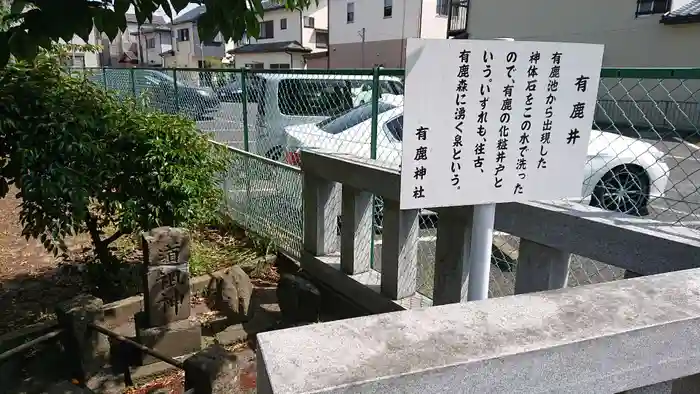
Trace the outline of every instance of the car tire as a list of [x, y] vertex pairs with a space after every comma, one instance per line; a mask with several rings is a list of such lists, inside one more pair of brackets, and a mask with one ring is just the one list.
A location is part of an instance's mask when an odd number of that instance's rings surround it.
[[591, 198], [590, 205], [607, 210], [637, 216], [645, 216], [649, 214], [648, 208], [650, 187], [649, 177], [645, 170], [639, 166], [635, 165], [622, 165], [612, 169], [605, 174], [595, 186]]
[[265, 153], [265, 157], [272, 160], [276, 161], [280, 161], [282, 158], [284, 150], [283, 147], [279, 146], [275, 146], [269, 150]]

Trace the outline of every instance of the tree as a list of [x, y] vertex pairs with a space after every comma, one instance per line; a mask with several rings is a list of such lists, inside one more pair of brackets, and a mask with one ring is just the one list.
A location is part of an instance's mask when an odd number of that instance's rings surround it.
[[[3, 19], [12, 26], [0, 34], [0, 67], [5, 65], [11, 55], [23, 60], [33, 60], [41, 48], [49, 50], [53, 42], [70, 41], [75, 34], [87, 42], [93, 26], [112, 40], [116, 37], [119, 31], [126, 31], [126, 11], [133, 5], [138, 22], [142, 23], [151, 19], [154, 12], [161, 7], [171, 19], [190, 3], [206, 5], [206, 11], [198, 21], [198, 30], [202, 41], [212, 40], [219, 31], [227, 42], [230, 38], [238, 42], [245, 32], [249, 37], [259, 37], [259, 17], [263, 17], [264, 11], [261, 0], [70, 0], [12, 0], [11, 12]], [[285, 5], [289, 9], [304, 9], [318, 0], [273, 0]]]
[[[23, 235], [40, 239], [49, 252], [65, 249], [64, 237], [86, 232], [90, 235], [98, 259], [105, 264], [113, 260], [108, 246], [122, 235], [163, 225], [175, 226], [202, 221], [218, 213], [222, 196], [219, 177], [229, 166], [227, 150], [209, 142], [198, 131], [194, 122], [181, 117], [150, 110], [135, 100], [129, 100], [105, 90], [85, 77], [72, 75], [62, 67], [61, 60], [69, 54], [62, 46], [54, 45], [51, 52], [42, 50], [33, 62], [17, 61], [0, 68], [0, 198], [4, 197], [13, 183], [19, 191]], [[117, 230], [109, 234], [104, 234], [109, 227]]]

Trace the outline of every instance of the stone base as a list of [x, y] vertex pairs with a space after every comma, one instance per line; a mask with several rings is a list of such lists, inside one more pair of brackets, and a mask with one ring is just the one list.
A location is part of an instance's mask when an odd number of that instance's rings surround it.
[[[146, 327], [144, 323], [143, 315], [137, 314], [135, 319], [136, 323], [136, 338], [138, 342], [167, 356], [172, 357], [176, 357], [193, 353], [201, 350], [202, 342], [201, 324], [196, 321], [186, 320], [182, 320], [158, 327]], [[149, 355], [143, 355], [141, 365], [146, 365], [161, 361]]]

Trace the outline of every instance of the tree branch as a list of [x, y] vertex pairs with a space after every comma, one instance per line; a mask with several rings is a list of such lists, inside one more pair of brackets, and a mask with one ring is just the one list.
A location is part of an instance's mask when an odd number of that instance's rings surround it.
[[104, 245], [107, 246], [115, 241], [125, 234], [125, 232], [121, 230], [118, 230], [109, 237], [103, 241]]

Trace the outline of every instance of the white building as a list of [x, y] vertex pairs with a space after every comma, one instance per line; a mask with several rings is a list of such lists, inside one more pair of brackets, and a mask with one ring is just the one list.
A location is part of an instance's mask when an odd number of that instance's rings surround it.
[[498, 37], [511, 37], [517, 40], [578, 42], [605, 44], [604, 66], [617, 67], [700, 67], [700, 0], [594, 0], [583, 2], [575, 0], [470, 0], [467, 29], [470, 38], [483, 39]]
[[147, 19], [140, 27], [135, 14], [126, 14], [127, 25], [125, 31], [120, 31], [116, 38], [110, 42], [106, 35], [102, 33], [101, 40], [101, 44], [103, 48], [102, 59], [104, 65], [114, 67], [129, 65], [149, 64], [145, 60], [145, 49], [143, 45], [139, 46], [139, 31], [143, 32], [153, 29], [157, 29], [167, 25], [165, 19], [159, 15], [153, 15], [150, 23]]
[[222, 35], [218, 34], [212, 41], [204, 42], [200, 40], [197, 28], [197, 20], [207, 10], [203, 4], [188, 11], [177, 17], [172, 21], [171, 26], [173, 37], [173, 43], [172, 50], [163, 54], [164, 58], [164, 65], [167, 67], [178, 67], [207, 68], [219, 63], [224, 56], [225, 52], [224, 44]]
[[171, 28], [168, 26], [152, 26], [150, 27], [144, 27], [138, 32], [130, 33], [140, 40], [139, 47], [141, 55], [141, 64], [149, 66], [164, 66], [164, 58], [163, 54], [169, 55], [173, 47], [173, 40]]
[[[470, 0], [466, 30], [470, 39], [486, 39], [500, 37], [511, 37], [517, 40], [579, 42], [605, 44], [603, 63], [606, 67], [661, 68], [700, 67], [700, 0], [592, 0], [585, 2], [574, 0]], [[700, 125], [700, 97], [700, 80], [676, 78], [604, 78], [601, 84], [595, 122], [602, 128], [612, 124], [622, 128], [632, 126], [636, 129], [631, 135], [654, 126], [655, 132], [671, 129], [671, 135], [678, 135], [688, 131], [695, 132]]]
[[364, 68], [379, 65], [386, 67], [405, 67], [405, 44], [407, 38], [447, 38], [447, 33], [449, 9], [448, 0], [329, 0], [329, 23], [332, 27], [330, 33], [329, 64], [331, 68]]
[[[68, 60], [67, 61], [69, 67], [89, 68], [100, 67], [103, 65], [100, 53], [96, 52], [72, 51]], [[100, 35], [94, 27], [91, 31], [87, 42], [75, 35], [68, 43], [78, 45], [100, 45], [99, 39]]]
[[264, 2], [263, 6], [265, 10], [264, 16], [260, 22], [260, 33], [258, 39], [248, 39], [228, 51], [233, 54], [236, 67], [264, 68], [278, 69], [283, 68], [305, 68], [304, 54], [313, 54], [327, 51], [328, 45], [328, 13], [327, 0], [319, 0], [318, 5], [312, 4], [308, 9], [300, 11], [289, 11], [277, 2]]

